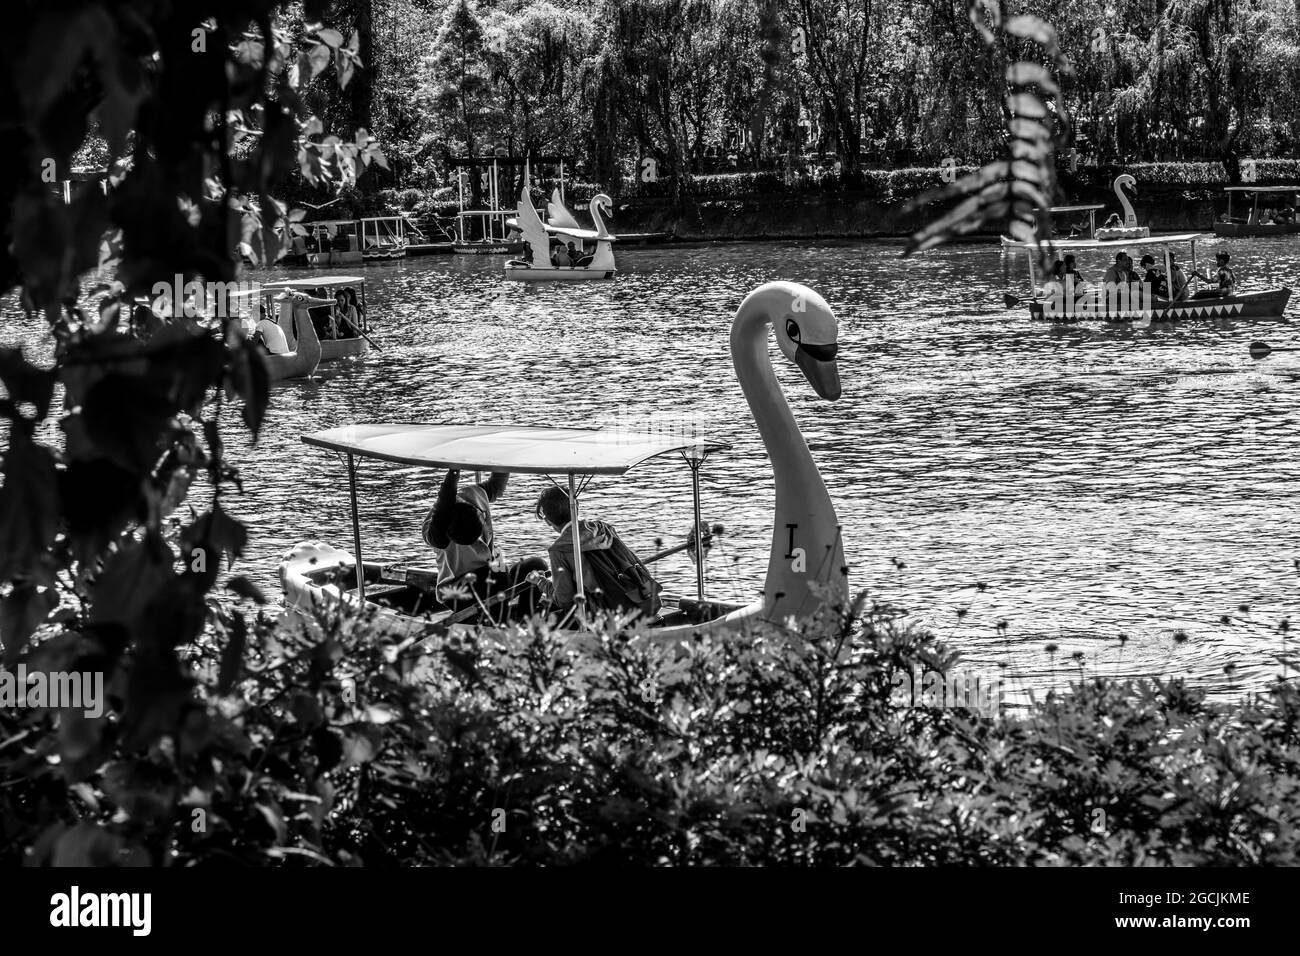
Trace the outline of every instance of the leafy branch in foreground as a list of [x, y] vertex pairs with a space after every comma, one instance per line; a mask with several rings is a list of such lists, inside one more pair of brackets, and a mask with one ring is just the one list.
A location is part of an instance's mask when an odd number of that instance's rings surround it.
[[[1007, 62], [1003, 75], [1007, 91], [1003, 102], [1006, 128], [1004, 156], [953, 183], [924, 193], [907, 205], [909, 210], [957, 198], [956, 206], [910, 237], [903, 255], [935, 247], [953, 238], [998, 222], [1012, 239], [1035, 244], [1041, 261], [1047, 258], [1050, 241], [1050, 218], [1045, 212], [1056, 192], [1055, 155], [1058, 142], [1069, 129], [1055, 75], [1068, 75], [1071, 67], [1060, 49], [1054, 28], [1039, 17], [1021, 14], [1005, 20], [1002, 0], [969, 0], [970, 17], [995, 62]], [[1011, 61], [1008, 47], [1028, 42], [1039, 48], [1049, 66], [1026, 60]]]
[[[118, 763], [149, 762], [156, 747], [188, 747], [212, 717], [195, 697], [196, 682], [184, 659], [214, 617], [212, 592], [223, 564], [243, 552], [248, 531], [227, 506], [227, 491], [241, 488], [238, 472], [224, 457], [222, 404], [238, 400], [244, 424], [256, 440], [270, 398], [264, 361], [230, 316], [159, 315], [147, 304], [157, 287], [228, 285], [236, 277], [241, 237], [253, 253], [271, 251], [282, 238], [273, 221], [282, 211], [269, 197], [292, 172], [336, 190], [381, 156], [370, 136], [330, 137], [307, 110], [305, 87], [332, 62], [338, 83], [347, 83], [358, 67], [356, 48], [337, 31], [312, 23], [300, 55], [277, 24], [283, 0], [212, 0], [206, 5], [72, 1], [58, 4], [20, 4], [8, 13], [1, 70], [0, 125], [15, 132], [4, 153], [0, 196], [0, 296], [17, 289], [28, 312], [45, 318], [55, 347], [49, 368], [31, 361], [20, 349], [0, 349], [0, 634], [4, 666], [98, 677], [110, 702], [101, 713], [19, 714], [17, 735], [0, 732], [0, 777], [28, 779], [32, 761], [50, 766], [60, 786], [74, 788]], [[111, 190], [83, 182], [65, 203], [50, 183], [70, 178], [73, 158], [99, 133], [106, 144], [100, 158], [114, 169]], [[207, 479], [207, 509], [173, 531], [191, 484]], [[251, 241], [240, 215], [240, 197], [261, 197], [263, 242]], [[330, 3], [307, 0], [303, 13], [314, 21], [329, 15]], [[113, 282], [85, 290], [95, 269], [111, 270]], [[13, 841], [12, 822], [0, 819], [2, 841]], [[14, 805], [13, 814], [43, 813], [39, 807]], [[80, 303], [107, 289], [97, 309]]]

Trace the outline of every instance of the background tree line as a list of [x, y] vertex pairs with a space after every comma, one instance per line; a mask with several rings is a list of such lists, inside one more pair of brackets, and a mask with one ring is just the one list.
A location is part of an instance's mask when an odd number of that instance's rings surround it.
[[[336, 102], [320, 109], [375, 132], [394, 159], [391, 186], [426, 187], [444, 184], [446, 157], [495, 151], [569, 154], [581, 161], [583, 178], [613, 186], [643, 156], [654, 158], [660, 176], [793, 166], [813, 152], [842, 167], [936, 165], [946, 156], [977, 165], [998, 152], [1004, 133], [1000, 75], [984, 57], [965, 0], [575, 0], [561, 4], [528, 0], [353, 0], [347, 5], [364, 37], [362, 59], [373, 67], [366, 90], [329, 94]], [[1294, 156], [1300, 131], [1300, 5], [1291, 0], [1017, 0], [1001, 5], [1006, 17], [1031, 11], [1054, 23], [1074, 75], [1060, 78], [1060, 104], [1074, 119], [1074, 147], [1085, 161], [1217, 160], [1234, 167], [1239, 156]]]

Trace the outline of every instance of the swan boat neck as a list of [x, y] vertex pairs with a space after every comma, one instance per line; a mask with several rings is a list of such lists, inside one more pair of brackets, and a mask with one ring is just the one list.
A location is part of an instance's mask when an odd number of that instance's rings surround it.
[[304, 443], [346, 454], [433, 469], [451, 468], [536, 474], [621, 475], [646, 460], [678, 451], [691, 458], [730, 448], [723, 442], [614, 429], [543, 426], [378, 423], [349, 425], [301, 436]]

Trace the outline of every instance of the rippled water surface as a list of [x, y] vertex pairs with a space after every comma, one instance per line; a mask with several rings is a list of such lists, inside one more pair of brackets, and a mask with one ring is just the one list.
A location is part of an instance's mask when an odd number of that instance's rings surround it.
[[[250, 447], [229, 420], [228, 455], [241, 467], [247, 492], [228, 506], [253, 528], [243, 570], [273, 590], [278, 556], [302, 538], [321, 538], [350, 549], [346, 477], [336, 457], [300, 444], [300, 434], [345, 423], [375, 421], [667, 425], [699, 423], [734, 447], [705, 467], [704, 515], [727, 529], [708, 566], [711, 592], [747, 600], [760, 587], [771, 526], [771, 474], [729, 361], [730, 316], [746, 292], [771, 278], [804, 281], [824, 296], [839, 316], [843, 397], [822, 402], [774, 348], [775, 364], [843, 522], [852, 585], [911, 610], [964, 652], [973, 667], [1004, 665], [1015, 687], [1042, 689], [1082, 673], [1190, 675], [1229, 695], [1278, 673], [1278, 621], [1296, 609], [1300, 352], [1251, 361], [1248, 342], [1300, 347], [1294, 301], [1285, 321], [1144, 331], [1038, 325], [1001, 303], [1004, 290], [1023, 292], [1025, 263], [989, 246], [964, 246], [902, 261], [898, 245], [764, 244], [709, 248], [619, 250], [619, 275], [611, 282], [522, 286], [502, 280], [499, 257], [418, 258], [366, 268], [370, 312], [382, 350], [310, 382], [277, 385], [263, 437]], [[690, 475], [680, 463], [663, 462], [593, 483], [583, 507], [612, 521], [639, 551], [682, 540], [690, 525]], [[360, 494], [367, 558], [420, 556], [419, 525], [442, 475], [368, 461], [361, 469]], [[518, 475], [494, 512], [499, 538], [514, 558], [541, 550], [549, 536], [530, 510], [546, 479]], [[1245, 288], [1293, 284], [1300, 265], [1300, 240], [1225, 241]], [[693, 589], [693, 565], [680, 555], [662, 562], [659, 572], [674, 590]], [[1105, 263], [1084, 258], [1080, 268], [1099, 274]]]

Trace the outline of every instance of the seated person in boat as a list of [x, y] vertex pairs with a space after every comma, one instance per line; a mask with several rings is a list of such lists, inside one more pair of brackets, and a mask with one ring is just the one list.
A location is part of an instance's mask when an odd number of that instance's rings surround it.
[[[459, 610], [499, 592], [526, 583], [529, 572], [545, 570], [547, 564], [541, 558], [528, 558], [507, 567], [495, 542], [490, 505], [504, 493], [509, 477], [509, 473], [493, 473], [485, 482], [459, 486], [459, 470], [453, 469], [446, 475], [434, 504], [424, 519], [422, 530], [424, 541], [439, 551], [438, 599], [448, 607]], [[536, 609], [540, 595], [535, 585], [527, 584], [512, 600], [506, 616], [527, 617]]]
[[360, 303], [356, 292], [353, 287], [346, 287], [344, 291], [348, 296], [349, 315], [357, 335], [366, 328], [363, 314], [364, 310]]
[[[598, 519], [579, 519], [579, 545], [586, 605], [590, 610], [622, 613], [638, 612], [643, 620], [659, 614], [661, 585], [652, 577], [642, 561], [626, 546], [612, 526]], [[574, 556], [570, 504], [567, 493], [559, 487], [553, 486], [544, 490], [536, 502], [535, 513], [558, 534], [549, 549], [552, 578], [535, 575], [531, 578], [538, 586], [555, 611], [565, 612], [574, 605], [576, 589], [576, 562]]]
[[1119, 286], [1127, 286], [1134, 280], [1133, 269], [1133, 261], [1126, 251], [1121, 251], [1116, 253], [1114, 264], [1108, 268], [1103, 278], [1103, 282], [1108, 285]]
[[290, 348], [284, 331], [279, 324], [263, 312], [262, 318], [256, 325], [253, 336], [253, 342], [265, 348], [268, 353], [281, 355], [290, 353]]
[[1165, 299], [1169, 298], [1168, 282], [1163, 272], [1157, 269], [1155, 258], [1150, 254], [1144, 254], [1139, 262], [1143, 273], [1142, 282], [1150, 288], [1153, 297]]
[[580, 260], [582, 256], [581, 252], [575, 249], [575, 244], [571, 241], [567, 243], [567, 253], [571, 263], [575, 267], [580, 265]]
[[1190, 290], [1188, 278], [1183, 271], [1171, 251], [1169, 256], [1169, 260], [1171, 273], [1169, 277], [1171, 283], [1173, 295], [1173, 301], [1182, 301], [1188, 298]]
[[1059, 298], [1065, 293], [1065, 266], [1064, 261], [1057, 259], [1039, 292], [1040, 297]]
[[355, 314], [352, 310], [345, 290], [341, 289], [335, 293], [335, 305], [331, 311], [330, 324], [335, 338], [353, 338], [357, 337]]
[[1076, 265], [1077, 260], [1075, 254], [1067, 254], [1064, 259], [1065, 274], [1069, 276], [1073, 276], [1073, 283], [1077, 289], [1087, 281], [1078, 273]]
[[1196, 299], [1229, 297], [1234, 294], [1235, 286], [1235, 275], [1229, 263], [1231, 254], [1219, 251], [1216, 255], [1216, 273], [1213, 279], [1199, 271], [1194, 271], [1192, 275], [1206, 282], [1217, 282], [1217, 288], [1198, 292], [1192, 297]]
[[567, 267], [573, 264], [564, 245], [559, 243], [552, 255], [552, 264], [557, 267]]

